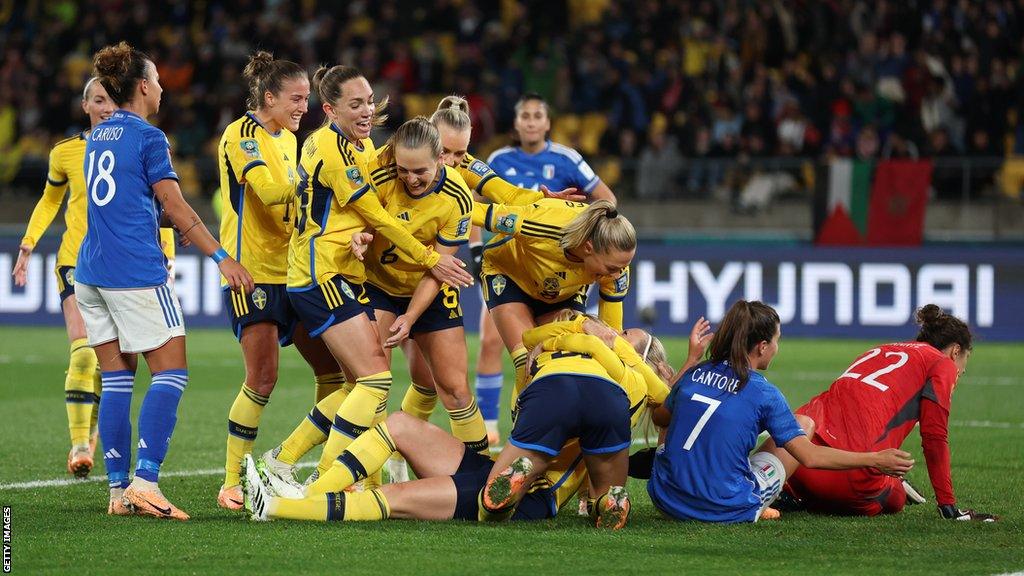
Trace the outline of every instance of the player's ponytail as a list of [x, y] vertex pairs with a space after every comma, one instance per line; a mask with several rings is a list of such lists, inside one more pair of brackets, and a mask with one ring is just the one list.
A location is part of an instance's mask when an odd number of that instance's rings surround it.
[[269, 92], [275, 95], [280, 93], [286, 80], [306, 77], [306, 71], [299, 65], [294, 62], [286, 60], [275, 60], [270, 52], [258, 51], [251, 55], [249, 60], [243, 71], [243, 75], [249, 87], [249, 94], [246, 101], [247, 107], [251, 110], [260, 110], [266, 103], [265, 93]]
[[607, 200], [601, 199], [593, 202], [562, 229], [562, 236], [559, 246], [564, 249], [574, 249], [591, 240], [594, 252], [605, 254], [613, 250], [626, 251], [636, 250], [637, 242], [635, 229], [626, 218], [618, 213], [614, 204]]
[[442, 99], [437, 108], [430, 118], [430, 121], [437, 126], [445, 125], [459, 132], [472, 129], [471, 119], [469, 115], [469, 105], [465, 98], [455, 95], [449, 95]]
[[123, 41], [116, 45], [104, 47], [95, 54], [93, 61], [94, 71], [93, 75], [97, 77], [114, 103], [119, 107], [132, 100], [135, 94], [135, 89], [139, 81], [147, 77], [147, 64], [153, 65], [147, 55], [131, 46], [127, 42]]
[[750, 302], [740, 299], [731, 307], [722, 320], [709, 345], [708, 360], [711, 364], [727, 361], [739, 380], [739, 389], [748, 382], [750, 368], [748, 356], [761, 341], [771, 341], [774, 337], [780, 321], [778, 314], [773, 308], [759, 301]]
[[971, 350], [973, 337], [966, 323], [954, 316], [945, 312], [935, 304], [928, 304], [917, 311], [915, 317], [917, 323], [921, 326], [915, 341], [927, 343], [941, 351], [952, 344], [959, 344], [963, 350]]
[[[357, 78], [366, 78], [359, 69], [353, 67], [337, 65], [332, 67], [320, 66], [313, 76], [312, 83], [312, 91], [317, 94], [322, 103], [326, 103], [334, 107], [338, 107], [343, 99], [343, 84], [349, 80]], [[386, 111], [389, 99], [387, 96], [375, 104], [372, 120], [372, 125], [377, 126], [383, 125], [387, 119]]]
[[411, 150], [426, 148], [430, 151], [432, 157], [439, 158], [443, 150], [437, 127], [423, 116], [417, 116], [403, 123], [387, 141], [379, 156], [381, 165], [388, 165], [395, 162], [394, 151], [396, 146]]

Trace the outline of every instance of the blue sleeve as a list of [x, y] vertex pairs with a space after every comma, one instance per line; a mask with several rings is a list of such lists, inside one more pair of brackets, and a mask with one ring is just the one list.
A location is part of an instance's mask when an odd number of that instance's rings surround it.
[[171, 163], [169, 142], [163, 132], [157, 129], [146, 132], [143, 139], [142, 155], [147, 182], [151, 186], [164, 179], [179, 179]]
[[586, 161], [585, 159], [581, 159], [573, 168], [576, 175], [576, 186], [583, 192], [589, 195], [600, 181], [600, 179]]
[[777, 446], [782, 447], [794, 438], [806, 434], [797, 422], [782, 393], [774, 386], [767, 384], [765, 388], [765, 396], [762, 408], [762, 429], [767, 430]]
[[667, 409], [670, 413], [675, 411], [674, 403], [679, 391], [682, 387], [681, 383], [677, 382], [671, 389], [669, 394], [663, 404], [663, 407]]

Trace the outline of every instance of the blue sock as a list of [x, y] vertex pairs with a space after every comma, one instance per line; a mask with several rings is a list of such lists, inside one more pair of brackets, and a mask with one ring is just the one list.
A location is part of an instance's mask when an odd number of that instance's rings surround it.
[[129, 483], [128, 473], [130, 466], [132, 433], [130, 415], [134, 378], [134, 372], [127, 370], [102, 372], [102, 391], [98, 424], [99, 432], [104, 452], [103, 456], [110, 488], [126, 488]]
[[476, 386], [477, 402], [482, 416], [485, 421], [494, 421], [498, 419], [500, 398], [503, 382], [503, 373], [499, 373], [493, 374], [482, 374], [478, 373], [476, 377]]
[[161, 465], [167, 452], [176, 421], [176, 414], [179, 402], [188, 381], [188, 369], [172, 369], [153, 374], [152, 383], [143, 401], [139, 418], [139, 438], [138, 461], [135, 475], [147, 481], [157, 482]]

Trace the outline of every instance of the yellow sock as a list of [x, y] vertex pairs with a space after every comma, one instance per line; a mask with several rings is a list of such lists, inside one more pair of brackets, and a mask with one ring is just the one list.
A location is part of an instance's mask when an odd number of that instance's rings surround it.
[[[300, 499], [292, 499], [277, 497], [272, 497], [267, 506], [267, 513], [269, 517], [283, 519], [319, 521], [327, 521], [330, 515], [329, 510], [337, 506], [343, 506], [344, 497], [337, 494], [319, 494]], [[339, 508], [337, 514], [341, 515], [343, 508]]]
[[94, 372], [93, 381], [93, 396], [94, 404], [91, 412], [90, 427], [90, 440], [92, 435], [97, 433], [98, 429], [98, 424], [99, 404], [102, 392], [102, 372], [97, 362], [96, 368]]
[[392, 382], [391, 371], [385, 371], [357, 379], [353, 389], [335, 414], [333, 426], [325, 444], [317, 469], [321, 475], [327, 472], [333, 462], [348, 446], [356, 438], [371, 427], [381, 404], [386, 404], [389, 389]]
[[343, 372], [321, 375], [314, 375], [315, 387], [315, 403], [318, 403], [330, 395], [339, 390], [347, 383], [345, 376]]
[[471, 397], [470, 404], [464, 408], [460, 409], [448, 410], [452, 435], [462, 441], [469, 450], [478, 452], [484, 455], [489, 455], [489, 443], [485, 424], [475, 399]]
[[343, 516], [343, 521], [377, 521], [389, 519], [391, 513], [390, 506], [380, 488], [361, 492], [344, 493]]
[[401, 410], [417, 418], [425, 421], [429, 420], [437, 401], [437, 395], [436, 390], [429, 388], [418, 386], [414, 381], [408, 388], [401, 404]]
[[346, 382], [341, 388], [318, 402], [281, 445], [281, 450], [277, 457], [281, 461], [287, 464], [294, 464], [302, 457], [316, 446], [323, 443], [329, 437], [331, 426], [331, 417], [337, 412], [354, 385]]
[[240, 472], [241, 460], [244, 455], [251, 452], [253, 444], [257, 435], [260, 417], [265, 406], [269, 400], [269, 396], [260, 395], [243, 384], [229, 411], [224, 486], [234, 486], [240, 484]]
[[307, 487], [306, 495], [320, 494], [341, 491], [381, 470], [391, 455], [396, 449], [385, 422], [380, 422], [371, 429], [354, 440], [348, 447], [314, 483]]
[[93, 349], [88, 346], [87, 338], [75, 339], [71, 344], [69, 365], [65, 382], [65, 400], [71, 443], [75, 446], [88, 446], [93, 413], [98, 405], [94, 382], [97, 366], [97, 358]]
[[[393, 439], [388, 435], [387, 439], [390, 445], [390, 451], [385, 459], [383, 459], [378, 466], [375, 460], [364, 483], [364, 490], [368, 490], [377, 488], [383, 485], [383, 469], [387, 459], [398, 451], [394, 446]], [[373, 426], [383, 425], [387, 416], [387, 405], [385, 400], [378, 407], [373, 422]]]
[[520, 389], [525, 385], [527, 376], [526, 373], [527, 370], [526, 363], [528, 356], [528, 352], [524, 346], [520, 345], [511, 352], [511, 357], [514, 365], [516, 386]]

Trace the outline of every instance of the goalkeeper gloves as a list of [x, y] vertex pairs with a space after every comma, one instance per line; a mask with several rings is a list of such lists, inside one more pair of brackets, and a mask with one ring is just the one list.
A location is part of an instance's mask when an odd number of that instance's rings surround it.
[[939, 514], [945, 519], [951, 519], [969, 521], [994, 522], [998, 520], [999, 516], [974, 511], [969, 509], [965, 510], [961, 510], [954, 504], [938, 505]]

